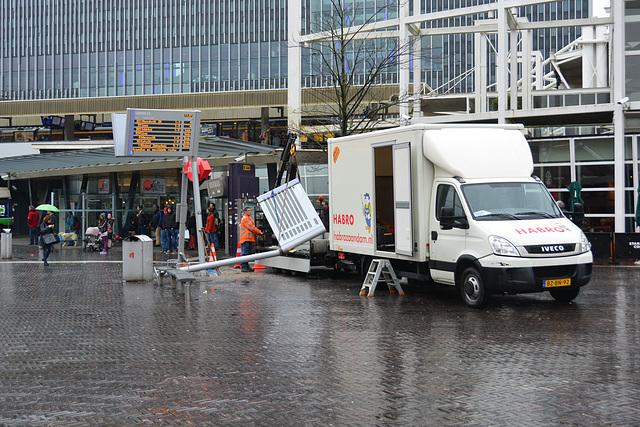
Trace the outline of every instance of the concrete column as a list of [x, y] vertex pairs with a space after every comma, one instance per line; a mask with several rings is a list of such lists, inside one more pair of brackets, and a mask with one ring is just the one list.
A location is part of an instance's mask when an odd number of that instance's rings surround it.
[[399, 8], [400, 8], [399, 15], [400, 22], [399, 31], [399, 44], [400, 48], [399, 63], [399, 96], [400, 100], [399, 109], [399, 113], [401, 118], [409, 115], [409, 104], [407, 100], [409, 93], [409, 74], [410, 60], [409, 55], [410, 51], [409, 46], [409, 34], [408, 27], [405, 21], [409, 14], [409, 5], [406, 1], [400, 3]]
[[262, 107], [261, 110], [261, 131], [263, 135], [268, 130], [270, 126], [269, 121], [270, 118], [269, 113], [269, 107]]
[[[518, 30], [510, 30], [510, 77], [510, 92], [509, 96], [510, 100], [510, 109], [516, 111], [518, 108], [518, 43], [517, 45], [518, 37]], [[507, 13], [511, 13], [509, 10]]]
[[70, 141], [75, 140], [74, 129], [74, 115], [65, 115], [64, 131], [64, 138], [62, 138], [66, 141]]
[[474, 61], [475, 71], [474, 75], [475, 95], [475, 113], [483, 113], [487, 111], [487, 105], [486, 101], [487, 93], [487, 45], [484, 33], [475, 32], [474, 35]]
[[522, 36], [522, 100], [522, 109], [526, 110], [532, 108], [532, 80], [531, 76], [532, 68], [532, 32], [529, 30], [525, 30], [521, 32]]
[[508, 51], [508, 32], [507, 13], [509, 13], [505, 6], [505, 0], [499, 0], [497, 4], [498, 32], [498, 52], [497, 71], [498, 109], [498, 124], [506, 124], [507, 91], [508, 75], [507, 53]]
[[[301, 77], [301, 45], [299, 41], [301, 34], [301, 0], [290, 0], [288, 4], [288, 109], [288, 118], [287, 123], [289, 132], [299, 133], [301, 128], [301, 88], [302, 84]], [[300, 149], [300, 144], [301, 138], [297, 138], [296, 146]]]
[[625, 182], [625, 169], [624, 165], [625, 157], [625, 125], [624, 106], [617, 102], [625, 96], [625, 25], [624, 2], [611, 2], [611, 12], [614, 23], [612, 27], [613, 39], [612, 84], [612, 100], [614, 107], [614, 156], [615, 160], [614, 173], [615, 203], [614, 207], [615, 217], [615, 232], [625, 232], [625, 194], [624, 190]]

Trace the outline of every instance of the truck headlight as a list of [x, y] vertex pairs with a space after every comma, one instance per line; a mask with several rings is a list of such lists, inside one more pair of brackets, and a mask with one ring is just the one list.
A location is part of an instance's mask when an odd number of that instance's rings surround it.
[[580, 230], [580, 240], [578, 245], [577, 252], [582, 253], [588, 252], [591, 248], [591, 244], [584, 233]]
[[488, 239], [494, 254], [504, 256], [521, 256], [517, 250], [513, 244], [503, 237], [491, 235]]

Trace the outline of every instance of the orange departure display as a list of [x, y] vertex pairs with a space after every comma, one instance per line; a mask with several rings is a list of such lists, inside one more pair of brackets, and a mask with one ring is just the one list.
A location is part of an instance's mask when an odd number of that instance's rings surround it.
[[129, 141], [128, 148], [129, 156], [154, 156], [163, 155], [179, 157], [192, 155], [194, 144], [197, 144], [196, 140], [199, 136], [200, 111], [170, 110], [157, 110], [127, 109], [127, 118]]

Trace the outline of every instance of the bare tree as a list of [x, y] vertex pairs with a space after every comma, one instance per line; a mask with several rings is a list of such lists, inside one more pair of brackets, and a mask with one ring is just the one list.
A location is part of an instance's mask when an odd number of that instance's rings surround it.
[[375, 23], [390, 13], [397, 14], [399, 6], [396, 1], [384, 1], [382, 7], [371, 9], [372, 0], [357, 1], [329, 0], [329, 9], [310, 17], [310, 28], [317, 36], [316, 40], [307, 44], [307, 66], [316, 82], [316, 90], [310, 92], [310, 97], [314, 99], [318, 117], [334, 117], [333, 128], [343, 136], [367, 131], [376, 126], [383, 118], [388, 109], [402, 101], [406, 94], [398, 95], [390, 85], [397, 83], [397, 77], [401, 67], [409, 65], [401, 63], [401, 58], [409, 58], [408, 54], [413, 52], [413, 43], [419, 43], [419, 39], [404, 43], [399, 40], [397, 29], [375, 30]]

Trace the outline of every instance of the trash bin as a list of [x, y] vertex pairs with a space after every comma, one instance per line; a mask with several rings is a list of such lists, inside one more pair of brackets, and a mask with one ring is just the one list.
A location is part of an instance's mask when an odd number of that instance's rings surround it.
[[8, 259], [12, 258], [12, 235], [10, 229], [4, 229], [0, 239], [0, 258], [4, 259]]
[[152, 239], [145, 235], [138, 235], [125, 238], [122, 243], [123, 269], [123, 281], [149, 281], [153, 279], [153, 250]]

